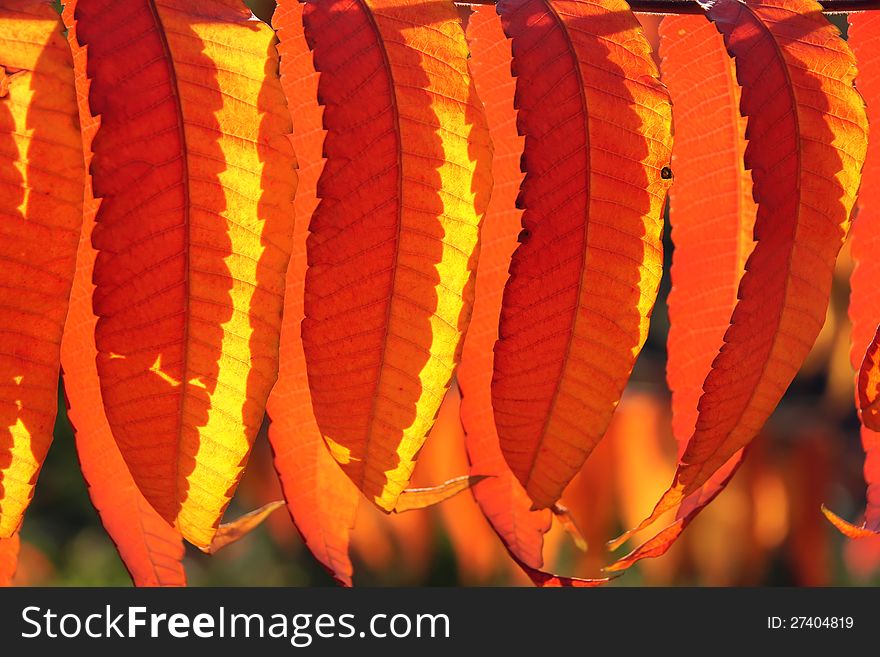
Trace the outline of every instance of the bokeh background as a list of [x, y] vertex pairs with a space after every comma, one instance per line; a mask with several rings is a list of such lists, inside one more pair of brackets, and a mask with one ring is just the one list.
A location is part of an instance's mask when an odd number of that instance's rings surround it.
[[[744, 464], [727, 490], [695, 520], [677, 544], [662, 558], [644, 561], [611, 585], [880, 585], [880, 538], [851, 542], [838, 534], [819, 512], [823, 502], [848, 519], [857, 519], [864, 508], [863, 460], [853, 399], [853, 376], [849, 362], [848, 281], [852, 263], [847, 246], [840, 256], [826, 324], [809, 358], [780, 405], [753, 444]], [[581, 552], [562, 528], [555, 525], [544, 542], [546, 567], [560, 573], [594, 578], [613, 557], [605, 551], [604, 542], [644, 518], [672, 478], [676, 455], [665, 376], [666, 299], [669, 289], [668, 266], [672, 251], [667, 220], [666, 241], [667, 266], [648, 340], [610, 430], [562, 498], [590, 546]], [[364, 502], [359, 511], [352, 546], [356, 585], [500, 585], [529, 583], [508, 556], [467, 491], [435, 508], [388, 517]], [[72, 432], [61, 402], [52, 446], [23, 527], [17, 585], [127, 585], [131, 582], [89, 500], [77, 460]], [[283, 508], [248, 537], [210, 558], [189, 546], [185, 564], [191, 585], [272, 586], [334, 585], [331, 578], [314, 562]], [[431, 485], [466, 472], [466, 460], [458, 414], [458, 391], [453, 387], [417, 466], [413, 485]], [[264, 427], [228, 516], [234, 517], [281, 496]], [[271, 0], [247, 2], [259, 17], [268, 20], [275, 4]], [[642, 17], [649, 35], [656, 35], [657, 17]], [[833, 17], [834, 22], [845, 31], [845, 18]]]

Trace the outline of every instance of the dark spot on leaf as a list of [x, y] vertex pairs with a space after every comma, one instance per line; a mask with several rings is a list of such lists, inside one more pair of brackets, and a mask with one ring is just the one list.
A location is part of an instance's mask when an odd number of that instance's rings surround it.
[[660, 174], [662, 179], [668, 180], [673, 178], [673, 173], [670, 167], [664, 166], [661, 170]]

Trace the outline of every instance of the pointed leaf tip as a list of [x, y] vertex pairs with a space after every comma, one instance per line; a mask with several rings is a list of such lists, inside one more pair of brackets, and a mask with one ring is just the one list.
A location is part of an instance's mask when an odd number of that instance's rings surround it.
[[438, 504], [472, 487], [491, 475], [462, 475], [448, 480], [436, 486], [430, 487], [405, 489], [398, 499], [393, 510], [394, 513], [402, 513], [408, 511], [427, 508]]
[[242, 539], [264, 522], [272, 512], [286, 505], [283, 500], [270, 502], [259, 508], [245, 514], [230, 523], [224, 523], [219, 526], [210, 545], [202, 551], [212, 555], [225, 547]]
[[871, 529], [865, 524], [858, 526], [851, 523], [845, 520], [829, 509], [823, 504], [820, 509], [828, 521], [843, 535], [851, 539], [858, 539], [874, 537], [880, 535], [880, 529]]
[[578, 549], [583, 552], [588, 552], [588, 543], [567, 507], [557, 502], [551, 509], [555, 517], [560, 523], [565, 531]]

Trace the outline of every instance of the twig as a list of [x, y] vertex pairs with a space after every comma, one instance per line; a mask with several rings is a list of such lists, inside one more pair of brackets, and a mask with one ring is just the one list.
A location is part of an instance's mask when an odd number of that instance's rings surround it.
[[[703, 12], [696, 0], [629, 0], [629, 4], [633, 11], [641, 13], [666, 14], [697, 14]], [[856, 12], [860, 11], [880, 9], [880, 0], [820, 0], [824, 12], [831, 14]], [[468, 5], [484, 5], [495, 4], [495, 0], [464, 0], [455, 4]]]

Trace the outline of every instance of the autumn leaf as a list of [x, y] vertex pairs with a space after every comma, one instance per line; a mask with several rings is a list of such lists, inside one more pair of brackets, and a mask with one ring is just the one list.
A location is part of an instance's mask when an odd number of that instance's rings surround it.
[[[878, 417], [878, 408], [880, 393], [880, 329], [879, 327], [865, 353], [857, 374], [856, 383], [856, 391], [861, 427], [862, 443], [865, 449], [866, 457], [864, 469], [866, 481], [868, 485], [865, 519], [861, 526], [854, 525], [837, 515], [823, 504], [820, 508], [826, 517], [842, 534], [852, 539], [876, 537], [880, 532], [880, 517], [875, 499], [879, 472], [876, 461], [880, 447], [880, 417]], [[857, 294], [872, 295], [874, 290], [860, 290], [861, 280], [857, 286], [854, 272], [851, 305]], [[863, 318], [853, 316], [853, 350], [855, 349], [856, 327], [860, 329]], [[865, 261], [858, 260], [858, 268]], [[865, 300], [857, 299], [861, 304]]]
[[488, 477], [484, 475], [461, 475], [450, 479], [440, 484], [428, 487], [408, 488], [401, 492], [393, 509], [395, 513], [403, 513], [407, 511], [422, 509], [437, 505], [474, 486]]
[[20, 548], [20, 539], [19, 535], [16, 531], [10, 538], [0, 538], [0, 587], [5, 587], [10, 586], [18, 565], [18, 556]]
[[460, 418], [466, 435], [466, 446], [471, 474], [490, 475], [470, 490], [483, 513], [517, 565], [536, 583], [564, 584], [575, 580], [543, 571], [543, 537], [550, 529], [553, 515], [549, 509], [532, 510], [529, 497], [506, 463], [500, 449], [491, 407], [492, 349], [498, 336], [498, 320], [502, 302], [502, 293], [510, 258], [516, 248], [522, 213], [515, 203], [522, 176], [519, 163], [524, 141], [517, 131], [514, 105], [515, 81], [511, 74], [511, 51], [499, 19], [493, 7], [478, 7], [469, 18], [467, 36], [472, 54], [471, 67], [479, 96], [484, 105], [495, 150], [492, 172], [495, 183], [481, 237], [481, 247], [472, 320], [465, 341], [457, 379], [461, 392]]
[[304, 38], [302, 21], [303, 5], [296, 0], [281, 1], [273, 17], [273, 26], [278, 32], [281, 82], [293, 122], [292, 141], [299, 160], [297, 193], [294, 204], [295, 221], [291, 259], [287, 274], [279, 358], [279, 378], [267, 401], [267, 411], [270, 417], [269, 437], [274, 453], [275, 466], [280, 478], [291, 518], [311, 552], [336, 580], [350, 587], [353, 569], [349, 555], [350, 534], [355, 522], [360, 494], [328, 452], [314, 418], [299, 325], [304, 317], [303, 300], [306, 266], [306, 244], [309, 220], [317, 205], [316, 186], [323, 164], [322, 152], [325, 133], [322, 124], [322, 109], [317, 100], [318, 75], [314, 69], [311, 52]]
[[216, 531], [211, 544], [205, 551], [209, 554], [215, 554], [220, 550], [242, 539], [264, 522], [273, 512], [285, 505], [285, 501], [273, 501], [241, 516], [233, 521], [221, 524]]
[[[90, 242], [99, 201], [94, 198], [91, 177], [87, 175], [84, 181], [83, 225], [76, 257], [76, 266], [61, 347], [61, 359], [69, 419], [74, 428], [80, 467], [87, 482], [89, 495], [136, 586], [182, 586], [187, 583], [182, 563], [184, 549], [180, 533], [159, 516], [137, 488], [113, 438], [101, 402], [101, 392], [96, 368], [95, 327], [97, 320], [92, 311], [92, 275], [96, 253]], [[77, 27], [73, 18], [74, 4], [67, 4], [63, 16], [74, 61], [76, 91], [86, 169], [91, 161], [91, 145], [100, 122], [88, 113], [88, 82], [85, 69], [85, 53], [76, 40]]]
[[[880, 139], [869, 142], [862, 178], [871, 183], [863, 185], [859, 192], [857, 216], [852, 229], [851, 242], [852, 254], [856, 265], [851, 277], [849, 315], [852, 325], [850, 356], [852, 367], [858, 372], [856, 386], [861, 412], [861, 440], [865, 452], [864, 475], [867, 486], [867, 503], [864, 526], [858, 527], [849, 523], [823, 507], [826, 516], [843, 533], [851, 538], [873, 536], [880, 532], [880, 427], [872, 401], [876, 393], [876, 367], [877, 339], [875, 330], [880, 319], [880, 289], [876, 283], [880, 278], [880, 189], [875, 182], [880, 174]], [[880, 120], [880, 25], [877, 12], [869, 12], [850, 15], [849, 43], [859, 63], [857, 80], [858, 90], [867, 102], [868, 119], [876, 126]], [[869, 382], [874, 384], [873, 391], [868, 388]]]
[[497, 5], [505, 32], [512, 41], [513, 69], [517, 77], [518, 130], [525, 135], [523, 163], [526, 174], [517, 203], [524, 208], [519, 246], [513, 256], [503, 299], [492, 386], [492, 400], [501, 449], [511, 469], [538, 508], [551, 507], [604, 434], [645, 338], [662, 271], [663, 208], [670, 179], [671, 114], [668, 94], [656, 79], [657, 71], [642, 30], [624, 0], [501, 0]]
[[[673, 483], [650, 515], [637, 529], [644, 529], [665, 512], [699, 489], [753, 438], [773, 411], [809, 351], [825, 320], [835, 259], [845, 237], [865, 155], [867, 123], [862, 100], [853, 87], [856, 65], [848, 48], [812, 0], [784, 0], [760, 1], [718, 0], [706, 8], [708, 16], [722, 33], [729, 52], [736, 58], [737, 77], [743, 88], [741, 110], [748, 118], [746, 168], [751, 168], [758, 211], [755, 226], [756, 244], [739, 287], [738, 300], [722, 346], [703, 385], [696, 428], [680, 461]], [[617, 547], [633, 532], [628, 532], [610, 544]]]
[[19, 528], [53, 435], [56, 412], [61, 338], [73, 274], [82, 216], [84, 167], [70, 52], [64, 39], [62, 22], [49, 4], [36, 0], [0, 1], [0, 211], [0, 266], [3, 272], [0, 287], [0, 539], [10, 538]]
[[522, 176], [519, 164], [524, 140], [517, 134], [514, 101], [515, 81], [511, 74], [511, 50], [494, 7], [478, 7], [468, 20], [467, 35], [472, 55], [471, 66], [476, 88], [485, 108], [491, 137], [495, 149], [492, 168], [494, 186], [482, 230], [472, 318], [464, 344], [457, 379], [461, 394], [460, 416], [466, 435], [466, 445], [471, 474], [487, 474], [492, 476], [471, 490], [473, 495], [490, 524], [514, 557], [527, 566], [538, 569], [542, 566], [543, 535], [550, 529], [552, 516], [549, 510], [531, 511], [529, 498], [508, 467], [499, 448], [491, 402], [491, 382], [493, 367], [493, 348], [498, 336], [498, 322], [509, 261], [516, 247], [522, 212], [514, 206]]
[[306, 3], [304, 26], [320, 76], [318, 92], [324, 109], [326, 163], [318, 184], [319, 206], [311, 220], [302, 333], [315, 417], [331, 453], [366, 497], [389, 512], [410, 478], [415, 458], [431, 427], [458, 360], [460, 344], [470, 316], [480, 223], [491, 188], [490, 170], [491, 150], [484, 116], [468, 73], [466, 44], [455, 6], [445, 0], [333, 0]]
[[[703, 381], [717, 354], [737, 300], [737, 293], [747, 258], [754, 246], [752, 236], [757, 208], [752, 197], [752, 180], [744, 165], [746, 123], [739, 111], [741, 90], [737, 82], [734, 64], [727, 52], [721, 35], [704, 16], [667, 16], [661, 24], [662, 81], [667, 85], [672, 99], [675, 136], [672, 159], [675, 181], [670, 193], [670, 215], [674, 248], [671, 272], [672, 287], [668, 301], [670, 325], [667, 341], [667, 380], [672, 393], [673, 430], [682, 456], [696, 423]], [[607, 569], [612, 571], [631, 566], [641, 558], [663, 555], [697, 514], [721, 492], [743, 458], [740, 449], [712, 478], [681, 505], [673, 524]]]
[[285, 273], [289, 256], [293, 216], [291, 202], [295, 186], [294, 161], [289, 141], [290, 121], [278, 80], [274, 33], [235, 0], [196, 5], [180, 0], [139, 0], [122, 4], [101, 0], [80, 0], [74, 9], [79, 43], [87, 48], [90, 111], [102, 120], [93, 144], [92, 172], [95, 194], [102, 200], [91, 242], [99, 252], [94, 266], [97, 363], [107, 420], [138, 487], [164, 519], [178, 526], [186, 540], [206, 549], [234, 491], [263, 416], [266, 398], [275, 380]]

